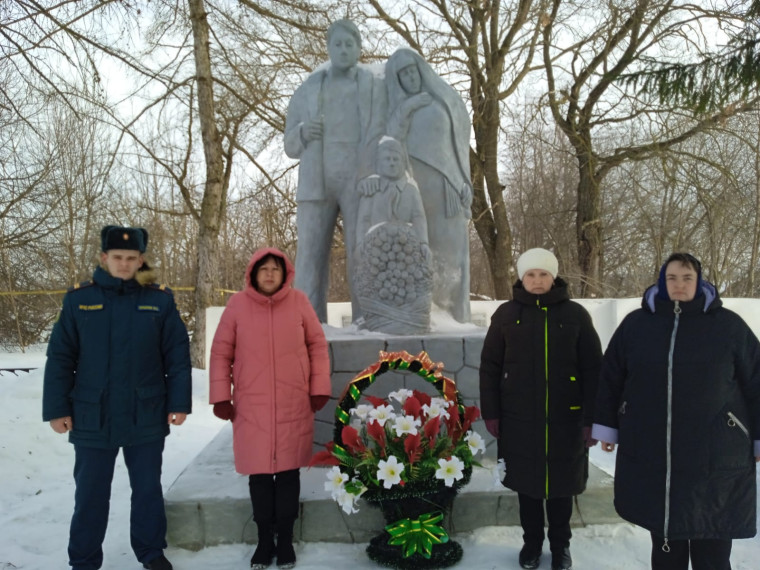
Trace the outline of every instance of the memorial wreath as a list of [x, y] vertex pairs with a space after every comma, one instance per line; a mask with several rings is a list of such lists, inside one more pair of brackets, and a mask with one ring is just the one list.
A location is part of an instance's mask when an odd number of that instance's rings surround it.
[[[485, 451], [484, 440], [470, 428], [479, 415], [478, 407], [464, 405], [453, 380], [441, 375], [442, 363], [433, 363], [424, 351], [416, 356], [404, 352], [380, 352], [380, 359], [354, 377], [347, 386], [337, 406], [333, 441], [328, 443], [325, 450], [314, 455], [309, 465], [331, 466], [325, 486], [347, 514], [356, 512], [359, 497], [382, 510], [387, 523], [384, 532], [372, 539], [367, 550], [369, 557], [383, 565], [398, 568], [434, 568], [450, 566], [462, 558], [461, 546], [451, 540], [443, 526], [443, 519], [459, 489], [469, 482], [476, 454]], [[390, 370], [400, 370], [415, 373], [435, 387], [441, 397], [433, 397], [421, 391], [402, 389], [389, 393], [387, 399], [362, 394], [381, 375]]]

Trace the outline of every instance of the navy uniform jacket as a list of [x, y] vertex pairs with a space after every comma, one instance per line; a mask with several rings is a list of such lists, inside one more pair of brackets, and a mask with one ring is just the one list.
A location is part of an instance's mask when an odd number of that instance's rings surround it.
[[191, 369], [188, 334], [178, 312], [171, 292], [154, 284], [141, 286], [135, 279], [126, 281], [113, 277], [102, 268], [96, 268], [92, 280], [67, 292], [59, 318], [53, 329], [48, 347], [43, 390], [43, 420], [47, 421], [67, 416], [73, 417], [73, 430], [69, 432], [69, 442], [89, 447], [108, 448], [151, 443], [169, 434], [168, 412], [191, 413]]

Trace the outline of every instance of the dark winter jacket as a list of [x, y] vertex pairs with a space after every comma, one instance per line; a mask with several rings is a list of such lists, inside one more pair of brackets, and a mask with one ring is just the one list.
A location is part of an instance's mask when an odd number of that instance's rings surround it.
[[657, 285], [645, 292], [643, 307], [627, 316], [615, 332], [605, 353], [595, 413], [595, 434], [609, 427], [619, 442], [615, 480], [615, 508], [623, 518], [668, 539], [724, 539], [752, 537], [756, 531], [756, 490], [753, 440], [760, 438], [760, 343], [739, 316], [724, 308], [713, 286], [706, 282], [700, 295], [692, 301], [677, 303], [657, 297]]
[[588, 475], [588, 456], [582, 434], [582, 426], [591, 424], [601, 357], [600, 342], [587, 310], [569, 299], [566, 283], [559, 277], [550, 291], [542, 295], [529, 294], [518, 280], [513, 290], [513, 301], [502, 304], [493, 315], [483, 346], [480, 369], [480, 399], [483, 419], [500, 419], [499, 456], [505, 459], [506, 469], [505, 486], [534, 498], [565, 497], [583, 493]]
[[96, 268], [92, 280], [75, 287], [65, 295], [59, 319], [54, 326], [48, 347], [43, 389], [43, 417], [45, 421], [68, 416], [73, 417], [73, 430], [68, 434], [72, 443], [89, 447], [108, 448], [149, 443], [163, 438], [169, 433], [168, 412], [191, 413], [191, 369], [187, 331], [178, 313], [171, 290], [155, 284], [142, 285], [134, 279], [126, 281], [113, 277], [102, 268]]

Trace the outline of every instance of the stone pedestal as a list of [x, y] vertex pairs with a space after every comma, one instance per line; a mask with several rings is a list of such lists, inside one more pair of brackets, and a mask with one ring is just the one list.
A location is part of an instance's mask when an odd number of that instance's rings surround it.
[[[252, 519], [247, 477], [236, 473], [233, 465], [231, 424], [226, 424], [217, 436], [194, 460], [165, 494], [168, 523], [168, 542], [173, 546], [196, 550], [213, 545], [256, 541], [256, 526]], [[433, 361], [445, 363], [444, 375], [455, 380], [466, 405], [479, 405], [478, 369], [485, 329], [477, 329], [473, 333], [402, 337], [373, 334], [329, 340], [333, 389], [331, 402], [317, 414], [314, 451], [321, 451], [325, 442], [332, 440], [333, 416], [336, 402], [347, 383], [359, 372], [376, 361], [380, 350], [391, 352], [405, 350], [413, 355], [425, 350]], [[302, 469], [301, 512], [295, 528], [295, 540], [367, 543], [385, 524], [379, 511], [360, 501], [358, 514], [346, 515], [324, 489], [327, 468]], [[447, 524], [449, 533], [468, 532], [487, 525], [519, 525], [517, 495], [495, 483], [491, 471], [495, 464], [496, 444], [485, 429], [481, 419], [473, 426], [487, 441], [486, 468], [475, 468], [470, 482], [455, 499]], [[612, 478], [591, 464], [588, 490], [580, 496], [571, 523], [577, 525], [621, 522], [612, 505]], [[364, 393], [381, 396], [402, 387], [429, 390], [430, 386], [415, 374], [389, 371]]]

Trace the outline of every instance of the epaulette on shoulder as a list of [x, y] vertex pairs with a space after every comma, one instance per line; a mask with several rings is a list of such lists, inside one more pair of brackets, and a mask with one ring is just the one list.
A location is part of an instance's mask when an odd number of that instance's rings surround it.
[[162, 291], [168, 294], [172, 294], [173, 293], [171, 289], [165, 284], [153, 283], [147, 285], [147, 288], [148, 287]]
[[75, 284], [66, 291], [70, 292], [84, 288], [94, 285], [94, 282], [91, 280], [87, 280]]

